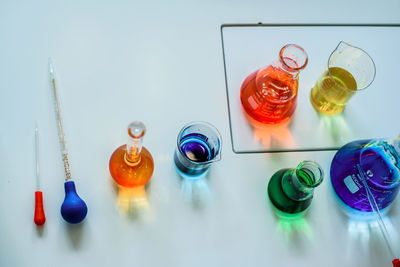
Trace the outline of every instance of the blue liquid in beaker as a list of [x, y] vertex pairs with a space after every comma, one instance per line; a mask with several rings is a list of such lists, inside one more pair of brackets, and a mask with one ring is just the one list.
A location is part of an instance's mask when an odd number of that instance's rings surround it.
[[177, 151], [175, 154], [174, 159], [176, 166], [180, 172], [184, 175], [193, 176], [197, 176], [203, 174], [207, 170], [209, 166], [208, 162], [213, 159], [213, 151], [207, 142], [207, 137], [201, 134], [197, 133], [191, 133], [182, 138], [180, 143], [179, 152]]
[[206, 138], [205, 136], [200, 134], [190, 134], [184, 138], [181, 144], [180, 148], [184, 155], [191, 160], [195, 162], [205, 162], [209, 160], [211, 156], [211, 151], [209, 147], [206, 142], [202, 141], [207, 139]]
[[185, 178], [198, 178], [206, 173], [211, 164], [221, 159], [221, 137], [217, 129], [211, 124], [204, 122], [192, 122], [183, 127], [181, 131], [178, 133], [177, 144], [174, 155], [174, 160], [178, 173]]

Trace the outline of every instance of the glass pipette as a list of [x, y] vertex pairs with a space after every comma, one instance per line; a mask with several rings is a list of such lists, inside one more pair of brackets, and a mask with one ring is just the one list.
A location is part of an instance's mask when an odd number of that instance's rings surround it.
[[385, 240], [387, 246], [393, 259], [392, 263], [394, 267], [400, 267], [400, 263], [399, 258], [395, 255], [390, 237], [383, 219], [378, 206], [372, 193], [367, 183], [364, 175], [359, 164], [357, 164], [357, 167], [360, 174], [361, 179], [366, 190], [368, 200], [376, 218], [376, 220], [378, 223], [383, 236]]
[[61, 214], [65, 221], [75, 224], [80, 222], [86, 217], [87, 211], [87, 206], [85, 202], [80, 198], [76, 192], [75, 183], [71, 179], [70, 167], [68, 157], [68, 153], [66, 147], [65, 137], [63, 129], [58, 98], [56, 85], [54, 67], [50, 57], [48, 62], [49, 66], [49, 75], [55, 103], [56, 116], [57, 116], [58, 133], [61, 147], [61, 152], [64, 165], [65, 176], [66, 176], [64, 185], [65, 191], [65, 198], [62, 204], [61, 209]]
[[35, 128], [35, 171], [36, 181], [35, 202], [34, 223], [39, 226], [43, 225], [45, 223], [46, 219], [43, 206], [43, 195], [41, 190], [40, 189], [40, 178], [39, 157], [39, 144], [38, 127], [36, 123]]

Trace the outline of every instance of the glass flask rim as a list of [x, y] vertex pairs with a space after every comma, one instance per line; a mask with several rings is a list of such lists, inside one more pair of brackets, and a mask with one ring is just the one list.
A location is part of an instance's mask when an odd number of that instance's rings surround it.
[[[199, 165], [200, 166], [209, 164], [213, 162], [219, 161], [221, 158], [222, 144], [222, 140], [221, 136], [219, 132], [215, 126], [207, 122], [203, 121], [194, 121], [189, 123], [188, 123], [182, 127], [178, 134], [177, 139], [177, 148], [180, 154], [184, 156], [186, 160], [195, 165]], [[181, 149], [181, 138], [180, 138], [184, 130], [193, 125], [203, 125], [208, 127], [212, 130], [213, 130], [217, 137], [219, 141], [220, 147], [218, 153], [213, 159], [203, 162], [197, 162], [192, 160], [184, 155], [184, 153]]]
[[317, 187], [323, 182], [324, 178], [324, 173], [323, 169], [317, 162], [309, 160], [305, 160], [305, 161], [300, 162], [298, 166], [296, 167], [295, 171], [296, 177], [297, 175], [297, 171], [302, 168], [305, 164], [310, 163], [316, 166], [319, 171], [319, 177], [320, 177], [317, 181], [310, 185], [303, 182], [302, 179], [298, 179], [299, 183], [304, 186], [310, 188], [315, 188]]
[[[366, 150], [370, 149], [377, 143], [375, 142], [370, 142], [362, 148], [361, 149], [359, 155], [359, 165], [360, 169], [358, 170], [357, 170], [359, 174], [364, 176], [366, 182], [368, 181], [366, 178], [364, 170], [361, 165], [362, 159], [362, 157]], [[400, 186], [400, 175], [398, 178], [397, 176], [397, 181], [390, 183], [391, 184], [379, 183], [380, 184], [375, 183], [373, 184], [384, 187], [390, 190]], [[383, 138], [378, 138], [380, 139], [375, 139], [378, 141], [386, 140]], [[400, 170], [396, 165], [394, 166], [398, 169], [398, 173], [400, 174]], [[359, 170], [363, 171], [361, 172], [363, 173], [359, 173]]]
[[[331, 53], [328, 59], [327, 66], [327, 70], [329, 74], [329, 77], [334, 81], [337, 86], [347, 91], [348, 90], [353, 91], [355, 92], [364, 90], [372, 84], [375, 79], [376, 73], [376, 66], [374, 61], [370, 55], [363, 49], [359, 47], [352, 45], [342, 40], [343, 41], [340, 41], [336, 47]], [[338, 83], [336, 81], [332, 76], [330, 69], [330, 62], [331, 58], [341, 45], [345, 45], [351, 48], [357, 49], [367, 56], [371, 61], [373, 66], [373, 76], [368, 84], [361, 88], [357, 88], [356, 90], [352, 90], [345, 87], [344, 87]]]
[[[307, 66], [308, 62], [308, 55], [304, 49], [300, 46], [296, 44], [287, 44], [281, 48], [279, 54], [279, 59], [280, 61], [284, 66], [286, 68], [293, 71], [299, 71], [303, 69]], [[300, 66], [296, 68], [292, 67], [287, 64], [286, 63], [283, 57], [283, 52], [289, 47], [294, 47], [304, 54], [305, 58], [305, 59], [304, 63]]]

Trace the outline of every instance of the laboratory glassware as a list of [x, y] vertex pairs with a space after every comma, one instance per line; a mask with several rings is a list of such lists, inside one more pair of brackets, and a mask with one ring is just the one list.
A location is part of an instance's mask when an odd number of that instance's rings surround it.
[[276, 210], [278, 215], [288, 216], [295, 215], [300, 215], [306, 212], [312, 201], [314, 189], [322, 183], [323, 179], [323, 171], [317, 162], [309, 161], [302, 161], [296, 168], [290, 169], [282, 169], [273, 174], [269, 181], [267, 188], [267, 193], [271, 203]]
[[351, 45], [345, 42], [341, 41], [336, 48], [331, 54], [328, 60], [327, 69], [319, 78], [312, 89], [310, 95], [310, 100], [313, 106], [319, 113], [327, 115], [334, 115], [342, 112], [350, 99], [355, 93], [368, 87], [373, 81], [375, 77], [375, 64], [371, 57], [362, 49]]
[[183, 127], [177, 138], [177, 146], [175, 150], [174, 157], [175, 166], [180, 174], [185, 177], [196, 177], [202, 175], [208, 170], [211, 164], [221, 159], [221, 152], [222, 142], [221, 137], [217, 129], [211, 124], [204, 122], [192, 122]]
[[365, 191], [366, 190], [363, 184], [362, 177], [365, 177], [365, 181], [369, 188], [380, 211], [385, 212], [395, 198], [399, 191], [400, 187], [400, 136], [392, 139], [370, 139], [353, 141], [345, 145], [337, 151], [332, 161], [330, 171], [332, 185], [334, 190], [339, 198], [345, 205], [345, 207], [351, 207], [348, 211], [353, 212], [361, 211], [362, 212], [371, 212], [373, 211]]
[[141, 121], [134, 121], [128, 125], [128, 140], [127, 144], [122, 145], [116, 149], [110, 157], [109, 168], [111, 175], [117, 184], [127, 187], [143, 186], [149, 181], [152, 176], [154, 168], [154, 161], [151, 154], [143, 145], [143, 139], [146, 132], [146, 127]]
[[279, 55], [279, 60], [266, 67], [260, 69], [250, 74], [243, 82], [241, 87], [240, 96], [241, 102], [245, 112], [251, 118], [262, 123], [271, 124], [275, 124], [288, 121], [295, 111], [297, 104], [297, 97], [299, 80], [298, 76], [300, 71], [305, 68], [308, 62], [308, 57], [303, 48], [295, 44], [288, 44], [281, 48]]

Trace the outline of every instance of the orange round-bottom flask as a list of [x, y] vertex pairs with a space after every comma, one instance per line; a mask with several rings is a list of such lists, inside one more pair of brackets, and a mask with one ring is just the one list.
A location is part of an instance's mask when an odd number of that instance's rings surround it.
[[130, 187], [140, 186], [146, 184], [150, 179], [153, 173], [154, 167], [154, 162], [152, 156], [148, 150], [143, 146], [140, 156], [141, 154], [141, 159], [139, 163], [135, 166], [130, 166], [125, 159], [125, 155], [127, 152], [126, 145], [122, 145], [116, 150], [115, 150], [110, 159], [109, 166], [110, 172], [112, 176], [116, 183], [123, 186]]
[[143, 186], [149, 181], [153, 173], [154, 167], [154, 161], [152, 156], [146, 148], [142, 146], [142, 139], [145, 133], [145, 127], [143, 123], [139, 122], [132, 122], [128, 128], [128, 133], [130, 137], [127, 144], [121, 146], [115, 150], [111, 156], [109, 163], [109, 168], [111, 175], [115, 181], [117, 183], [122, 186], [129, 187]]

